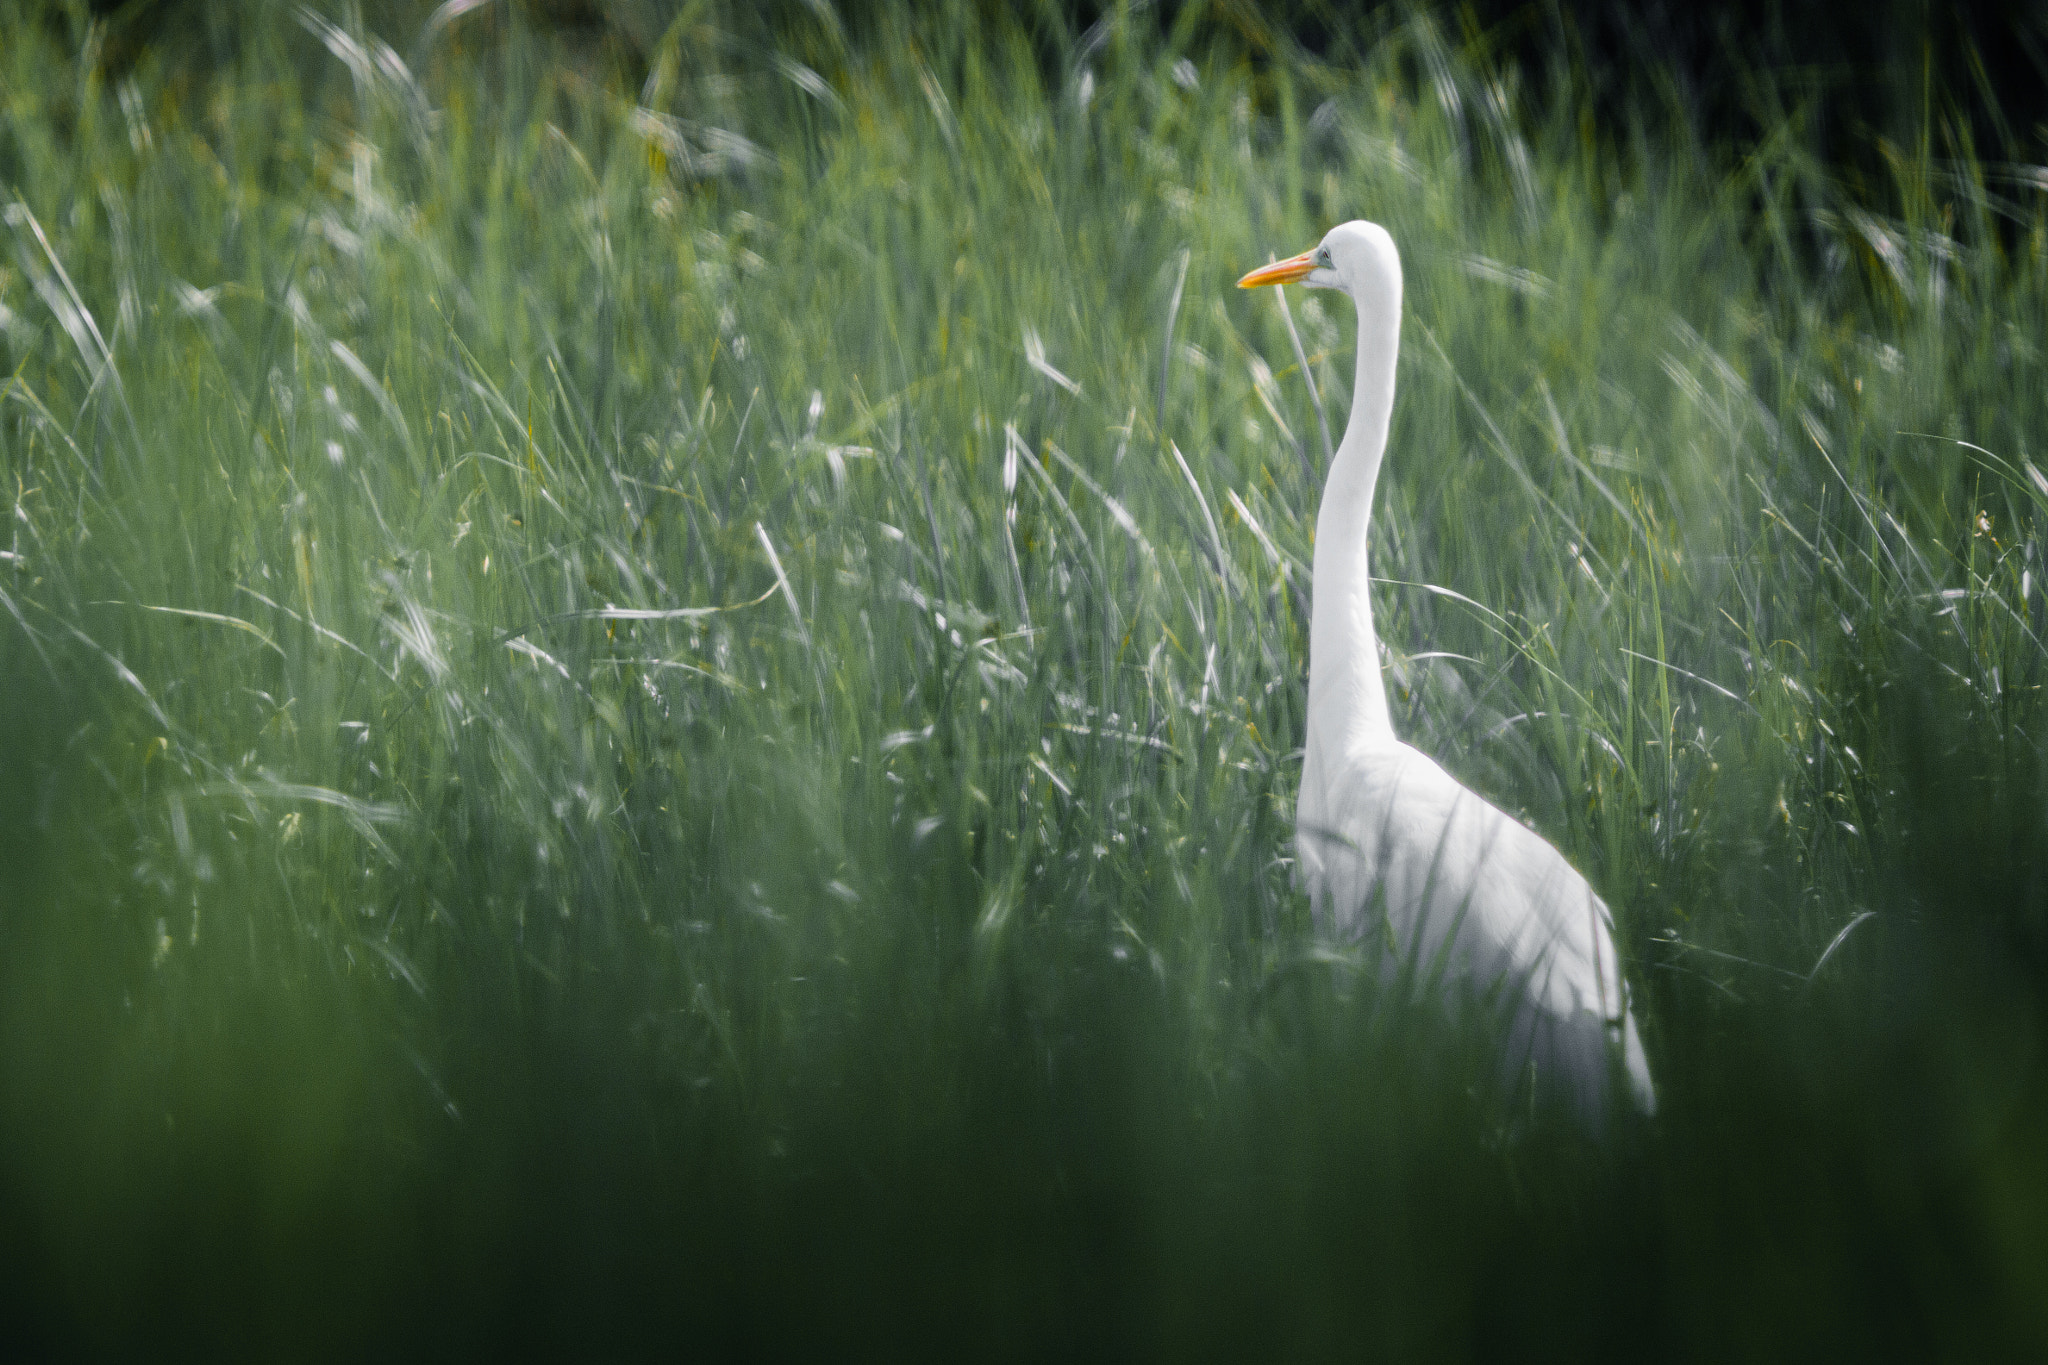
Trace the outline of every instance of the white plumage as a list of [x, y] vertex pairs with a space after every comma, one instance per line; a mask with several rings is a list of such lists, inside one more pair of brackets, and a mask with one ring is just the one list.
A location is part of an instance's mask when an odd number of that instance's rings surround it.
[[1384, 933], [1390, 975], [1410, 965], [1420, 977], [1491, 997], [1509, 1013], [1507, 1068], [1517, 1073], [1529, 1065], [1588, 1113], [1602, 1109], [1613, 1068], [1622, 1067], [1635, 1103], [1653, 1110], [1654, 1092], [1617, 960], [1608, 910], [1584, 879], [1551, 844], [1452, 778], [1435, 761], [1393, 735], [1372, 619], [1367, 542], [1374, 490], [1386, 444], [1400, 334], [1402, 273], [1394, 241], [1377, 223], [1351, 222], [1332, 229], [1315, 250], [1247, 274], [1240, 287], [1293, 282], [1341, 290], [1353, 299], [1358, 315], [1356, 387], [1349, 421], [1328, 473], [1316, 526], [1304, 770], [1297, 810], [1296, 853], [1321, 933], [1351, 943]]

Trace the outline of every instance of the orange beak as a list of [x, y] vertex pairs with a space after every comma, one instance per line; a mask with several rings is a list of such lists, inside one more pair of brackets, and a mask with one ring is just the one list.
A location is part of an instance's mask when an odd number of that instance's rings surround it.
[[1300, 280], [1315, 268], [1314, 251], [1310, 250], [1290, 259], [1275, 262], [1249, 272], [1238, 281], [1238, 287], [1246, 289], [1263, 286], [1290, 283]]

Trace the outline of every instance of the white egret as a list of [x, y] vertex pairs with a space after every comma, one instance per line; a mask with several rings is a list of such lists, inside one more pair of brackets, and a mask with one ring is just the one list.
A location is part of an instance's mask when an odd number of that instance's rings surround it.
[[1348, 293], [1357, 311], [1356, 379], [1349, 420], [1328, 472], [1315, 530], [1305, 757], [1297, 810], [1296, 851], [1320, 933], [1351, 943], [1381, 936], [1392, 970], [1411, 963], [1420, 973], [1495, 999], [1509, 1012], [1507, 1065], [1518, 1074], [1529, 1065], [1587, 1113], [1602, 1110], [1614, 1067], [1622, 1067], [1636, 1105], [1652, 1111], [1655, 1093], [1618, 964], [1607, 907], [1554, 846], [1454, 779], [1431, 758], [1397, 738], [1391, 726], [1373, 621], [1368, 560], [1368, 527], [1394, 399], [1403, 287], [1399, 253], [1385, 228], [1357, 220], [1336, 227], [1313, 250], [1250, 272], [1238, 282], [1242, 288], [1293, 283]]

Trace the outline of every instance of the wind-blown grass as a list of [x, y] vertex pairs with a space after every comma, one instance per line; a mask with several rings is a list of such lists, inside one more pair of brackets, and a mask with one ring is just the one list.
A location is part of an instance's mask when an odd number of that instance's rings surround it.
[[[6, 20], [0, 281], [1, 677], [10, 698], [0, 802], [0, 1206], [32, 1336], [113, 1350], [173, 1334], [256, 1355], [407, 1341], [758, 1346], [920, 1334], [1020, 1354], [1081, 1338], [1107, 1353], [1648, 1356], [2007, 1350], [2048, 1333], [2048, 1136], [2042, 508], [2048, 507], [2048, 179], [1928, 146], [1899, 153], [1889, 202], [1851, 202], [1804, 153], [1798, 120], [1739, 158], [1585, 122], [1568, 85], [1540, 97], [1417, 19], [1325, 61], [1119, 21], [1070, 37], [992, 19], [860, 35], [819, 18], [780, 28], [695, 5], [648, 52], [644, 83], [485, 9], [428, 32], [271, 15], [220, 69], [104, 71], [79, 27]], [[1561, 846], [1613, 906], [1664, 1106], [1655, 1126], [1607, 1146], [1492, 1092], [1485, 1037], [1384, 998], [1314, 941], [1289, 872], [1321, 434], [1348, 402], [1350, 323], [1318, 299], [1240, 296], [1236, 274], [1360, 215], [1386, 224], [1405, 253], [1409, 316], [1374, 552], [1397, 727]]]

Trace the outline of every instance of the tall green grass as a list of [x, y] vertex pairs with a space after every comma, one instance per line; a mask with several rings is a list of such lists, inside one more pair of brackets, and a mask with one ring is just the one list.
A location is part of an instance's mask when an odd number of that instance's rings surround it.
[[[1246, 18], [1104, 21], [761, 19], [706, 3], [654, 26], [639, 67], [489, 6], [444, 25], [260, 9], [213, 64], [106, 66], [87, 22], [10, 9], [0, 70], [0, 477], [8, 504], [0, 582], [0, 1211], [17, 1331], [46, 1348], [356, 1356], [371, 1348], [770, 1351], [823, 1340], [1017, 1354], [1738, 1357], [2013, 1352], [2048, 1335], [2048, 798], [2043, 509], [2048, 506], [2048, 180], [2038, 166], [1984, 163], [1931, 128], [1880, 202], [1850, 200], [1808, 153], [1796, 113], [1759, 147], [1702, 150], [1656, 117], [1601, 127], [1567, 80], [1540, 89], [1413, 16], [1310, 59]], [[1374, 559], [1398, 727], [1561, 846], [1613, 906], [1664, 1106], [1655, 1124], [1606, 1145], [1494, 1091], [1485, 1036], [1384, 998], [1315, 941], [1289, 871], [1321, 433], [1345, 418], [1351, 323], [1316, 296], [1239, 295], [1235, 276], [1353, 216], [1385, 223], [1405, 253], [1409, 314]]]

